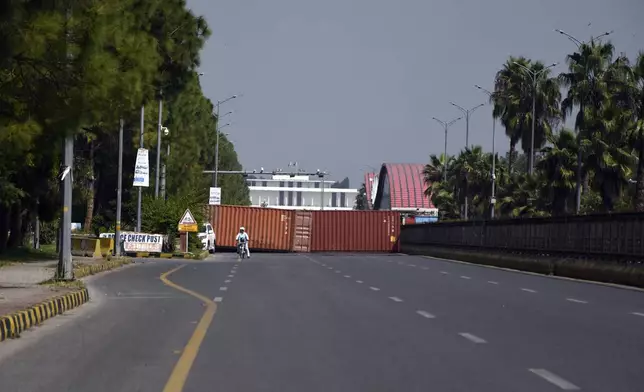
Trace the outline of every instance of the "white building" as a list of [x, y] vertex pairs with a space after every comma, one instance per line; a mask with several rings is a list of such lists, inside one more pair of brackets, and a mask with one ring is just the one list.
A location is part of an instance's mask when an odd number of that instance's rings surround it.
[[324, 196], [324, 210], [349, 210], [353, 209], [358, 190], [354, 189], [330, 188], [336, 182], [329, 180], [324, 180], [324, 190], [322, 186], [323, 179], [307, 176], [274, 175], [269, 178], [250, 178], [246, 179], [250, 192], [251, 205], [261, 207], [302, 210], [320, 210]]

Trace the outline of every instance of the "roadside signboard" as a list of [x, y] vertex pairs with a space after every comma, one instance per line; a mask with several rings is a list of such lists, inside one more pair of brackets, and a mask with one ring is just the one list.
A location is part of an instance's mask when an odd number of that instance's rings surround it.
[[198, 232], [198, 225], [192, 214], [188, 208], [184, 213], [183, 216], [179, 222], [178, 227], [178, 232]]
[[221, 203], [221, 188], [219, 187], [210, 187], [209, 204], [210, 205], [220, 205]]
[[139, 148], [137, 154], [134, 173], [133, 186], [144, 187], [149, 187], [149, 169], [148, 150], [143, 148]]

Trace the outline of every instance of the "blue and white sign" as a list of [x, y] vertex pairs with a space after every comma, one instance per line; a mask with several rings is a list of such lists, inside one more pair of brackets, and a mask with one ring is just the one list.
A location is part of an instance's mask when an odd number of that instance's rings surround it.
[[148, 150], [143, 148], [139, 148], [137, 154], [134, 173], [133, 186], [144, 187], [149, 187], [149, 167]]

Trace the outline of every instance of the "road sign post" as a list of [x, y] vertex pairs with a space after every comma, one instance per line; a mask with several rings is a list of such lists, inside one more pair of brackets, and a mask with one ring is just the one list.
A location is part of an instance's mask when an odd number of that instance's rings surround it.
[[178, 231], [181, 233], [186, 233], [186, 239], [185, 252], [188, 252], [188, 240], [190, 232], [198, 232], [198, 225], [192, 213], [187, 208], [178, 224]]

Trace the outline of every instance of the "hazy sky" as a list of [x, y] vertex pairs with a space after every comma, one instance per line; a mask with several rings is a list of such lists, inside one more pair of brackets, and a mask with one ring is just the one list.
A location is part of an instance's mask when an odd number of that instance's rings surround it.
[[[444, 135], [441, 127], [431, 119], [432, 115], [448, 121], [461, 114], [447, 102], [452, 101], [468, 108], [487, 101], [487, 96], [472, 86], [477, 83], [491, 90], [494, 76], [510, 54], [527, 56], [547, 63], [560, 62], [556, 72], [563, 71], [565, 56], [576, 47], [563, 36], [552, 31], [557, 27], [582, 40], [609, 30], [614, 30], [611, 38], [618, 52], [625, 52], [632, 58], [644, 45], [644, 0], [443, 0], [386, 0], [186, 0], [195, 13], [205, 16], [213, 32], [202, 54], [202, 82], [206, 95], [214, 101], [236, 94], [244, 95], [226, 104], [222, 112], [232, 110], [230, 133], [245, 169], [287, 167], [288, 161], [298, 161], [301, 167], [311, 170], [327, 169], [337, 181], [348, 175], [353, 187], [358, 187], [368, 166], [378, 166], [384, 162], [426, 163], [430, 153], [442, 153]], [[486, 105], [471, 115], [470, 142], [491, 150], [491, 108]], [[455, 153], [465, 145], [465, 124], [463, 120], [449, 130], [448, 153]], [[497, 129], [497, 151], [507, 152], [508, 143], [500, 125]]]

